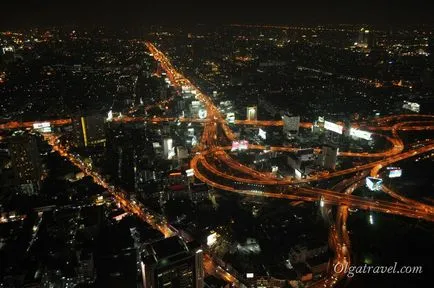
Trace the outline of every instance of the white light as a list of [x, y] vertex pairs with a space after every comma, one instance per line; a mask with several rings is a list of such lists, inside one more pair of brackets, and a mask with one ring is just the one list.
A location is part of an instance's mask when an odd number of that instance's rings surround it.
[[50, 133], [52, 131], [51, 128], [50, 122], [43, 122], [39, 123], [34, 123], [32, 128], [42, 133]]
[[371, 177], [367, 177], [366, 180], [366, 186], [372, 191], [380, 191], [381, 189], [383, 180], [380, 178]]
[[194, 169], [187, 169], [186, 171], [186, 175], [187, 177], [191, 177], [194, 176]]
[[360, 138], [367, 140], [371, 140], [372, 133], [360, 130], [354, 128], [350, 128], [350, 136], [352, 136]]
[[229, 113], [227, 113], [226, 120], [230, 123], [234, 123], [235, 121], [235, 114], [231, 112]]
[[374, 223], [374, 221], [372, 213], [369, 217], [369, 222], [372, 226]]
[[232, 144], [231, 151], [235, 151], [244, 150], [248, 149], [249, 142], [246, 140], [242, 140], [240, 141], [233, 141]]
[[214, 244], [215, 242], [216, 244], [217, 238], [217, 234], [218, 233], [215, 232], [211, 233], [211, 234], [207, 236], [207, 246], [210, 246]]
[[258, 133], [259, 137], [261, 137], [264, 141], [266, 138], [266, 131], [265, 131], [260, 128], [259, 127], [259, 132]]
[[50, 122], [43, 122], [39, 123], [33, 123], [33, 128], [36, 129], [40, 129], [48, 127], [50, 127]]
[[328, 121], [324, 121], [324, 127], [327, 131], [328, 130], [335, 132], [339, 134], [342, 134], [343, 128], [343, 126], [338, 125], [334, 123]]
[[415, 102], [404, 101], [404, 103], [402, 107], [402, 108], [410, 110], [414, 112], [419, 113], [420, 111], [420, 104], [419, 104]]
[[401, 177], [402, 175], [402, 169], [401, 169], [397, 168], [399, 169], [394, 169], [390, 170], [388, 177], [390, 178], [394, 178]]
[[111, 109], [108, 113], [107, 120], [108, 121], [112, 121], [113, 117], [113, 113]]
[[294, 169], [295, 175], [295, 176], [297, 179], [301, 179], [302, 178], [302, 174], [300, 170], [296, 169]]
[[203, 109], [200, 109], [198, 113], [199, 118], [201, 119], [205, 119], [207, 116], [207, 111]]

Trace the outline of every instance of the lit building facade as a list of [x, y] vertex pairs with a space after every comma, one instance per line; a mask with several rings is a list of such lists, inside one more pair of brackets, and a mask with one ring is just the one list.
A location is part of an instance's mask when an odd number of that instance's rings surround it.
[[247, 107], [247, 114], [246, 119], [250, 121], [256, 121], [257, 119], [257, 106], [251, 106]]
[[73, 145], [77, 147], [85, 147], [99, 145], [104, 145], [106, 140], [105, 135], [105, 118], [101, 115], [94, 115], [92, 116], [83, 116], [79, 118], [73, 119]]
[[174, 236], [147, 245], [144, 250], [141, 257], [141, 264], [143, 283], [144, 288], [164, 288], [168, 287], [177, 288], [202, 288], [204, 284], [203, 253], [201, 249], [188, 247], [186, 243], [178, 236]]
[[21, 186], [22, 192], [26, 194], [34, 194], [38, 191], [41, 179], [42, 171], [41, 161], [35, 136], [27, 134], [13, 136], [10, 140], [9, 145], [9, 151], [11, 158], [16, 184]]

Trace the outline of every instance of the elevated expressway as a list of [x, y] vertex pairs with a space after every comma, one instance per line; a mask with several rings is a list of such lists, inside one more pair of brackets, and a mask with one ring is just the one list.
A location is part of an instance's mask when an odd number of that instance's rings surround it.
[[[223, 144], [237, 139], [225, 119], [209, 97], [203, 93], [185, 77], [175, 69], [166, 56], [151, 43], [146, 43], [147, 48], [165, 71], [172, 84], [177, 87], [187, 86], [196, 92], [196, 98], [203, 103], [208, 113], [206, 119], [175, 118], [126, 116], [112, 119], [118, 122], [149, 122], [154, 123], [179, 121], [200, 123], [204, 129], [197, 151], [190, 164], [195, 173], [195, 177], [213, 187], [243, 195], [305, 201], [322, 201], [326, 205], [339, 205], [336, 223], [331, 227], [330, 240], [336, 253], [334, 261], [349, 261], [349, 252], [338, 251], [345, 243], [349, 247], [349, 241], [345, 226], [348, 207], [434, 221], [434, 207], [405, 197], [383, 185], [383, 191], [393, 197], [396, 201], [373, 200], [351, 195], [355, 188], [361, 185], [362, 180], [369, 170], [372, 176], [377, 176], [380, 170], [390, 164], [434, 150], [434, 141], [427, 141], [423, 147], [405, 150], [405, 144], [399, 136], [399, 131], [434, 131], [434, 115], [421, 115], [413, 114], [388, 116], [374, 119], [369, 123], [353, 123], [352, 127], [360, 127], [367, 130], [390, 133], [390, 136], [376, 132], [374, 137], [384, 137], [390, 144], [390, 148], [384, 151], [370, 153], [366, 152], [340, 152], [339, 157], [357, 157], [369, 160], [375, 158], [379, 159], [352, 168], [313, 175], [304, 179], [285, 178], [279, 179], [270, 173], [257, 171], [235, 160], [227, 152], [231, 147]], [[174, 233], [161, 217], [139, 204], [127, 200], [125, 191], [111, 186], [98, 174], [87, 167], [56, 142], [57, 138], [47, 134], [47, 140], [57, 151], [90, 176], [99, 184], [108, 189], [125, 209], [135, 214], [168, 236]], [[340, 176], [348, 176], [356, 180], [343, 190], [337, 189], [331, 190], [309, 187], [310, 183]], [[259, 121], [237, 120], [235, 125], [270, 126], [282, 126], [284, 121]], [[0, 130], [24, 128], [30, 128], [38, 121], [22, 122], [12, 122], [0, 124]], [[292, 147], [266, 147], [259, 145], [249, 145], [248, 149], [255, 150], [269, 149], [270, 151], [293, 152], [299, 149]], [[332, 287], [341, 276], [332, 274], [320, 281], [322, 287]], [[238, 279], [224, 270], [219, 275], [238, 285]], [[50, 120], [51, 125], [66, 125], [72, 123], [71, 119]], [[172, 99], [168, 99], [160, 103], [146, 107], [145, 110], [167, 103]], [[313, 123], [300, 123], [301, 128], [311, 128]], [[247, 188], [242, 185], [260, 185], [261, 189]], [[206, 264], [214, 270], [215, 266], [211, 260]], [[321, 150], [315, 149], [316, 154]]]
[[[204, 127], [200, 148], [191, 161], [191, 166], [194, 170], [195, 177], [211, 186], [227, 191], [244, 195], [306, 201], [322, 201], [327, 205], [339, 205], [335, 224], [331, 226], [330, 237], [330, 245], [335, 252], [333, 263], [350, 263], [350, 246], [348, 234], [346, 230], [346, 220], [348, 216], [348, 207], [393, 214], [430, 221], [434, 221], [434, 207], [404, 197], [384, 186], [383, 191], [394, 197], [397, 201], [374, 200], [350, 195], [361, 183], [371, 169], [371, 175], [376, 176], [379, 170], [393, 163], [434, 150], [434, 141], [429, 141], [422, 147], [405, 151], [405, 146], [397, 131], [425, 131], [434, 130], [434, 115], [396, 115], [375, 119], [371, 125], [353, 123], [352, 127], [363, 127], [368, 130], [391, 132], [392, 136], [376, 133], [376, 137], [383, 137], [392, 144], [388, 150], [373, 153], [361, 152], [339, 152], [340, 157], [358, 157], [368, 159], [375, 158], [379, 159], [355, 167], [314, 176], [303, 179], [277, 179], [268, 173], [257, 171], [238, 162], [226, 153], [231, 147], [219, 145], [215, 134], [217, 125], [221, 125], [228, 140], [233, 141], [234, 137], [225, 121], [211, 101], [192, 84], [176, 71], [167, 58], [153, 44], [148, 44], [148, 48], [158, 57], [155, 57], [170, 74], [176, 76], [175, 84], [187, 84], [198, 92], [198, 97], [205, 105], [208, 111], [208, 117]], [[344, 175], [352, 176], [356, 180], [342, 192], [306, 186], [310, 183]], [[312, 287], [332, 287], [346, 275], [330, 272], [327, 276]], [[255, 121], [239, 120], [234, 124], [243, 125], [268, 126], [283, 126], [283, 121]], [[271, 151], [297, 151], [294, 147], [270, 147]], [[260, 189], [236, 187], [238, 183], [256, 185], [262, 185]], [[250, 145], [248, 149], [264, 150], [266, 147]], [[312, 123], [302, 123], [301, 128], [310, 128]]]

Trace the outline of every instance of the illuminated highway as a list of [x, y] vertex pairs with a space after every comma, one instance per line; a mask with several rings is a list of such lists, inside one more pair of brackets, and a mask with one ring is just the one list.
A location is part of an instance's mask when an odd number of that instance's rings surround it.
[[[434, 121], [410, 121], [406, 119], [433, 119], [434, 115], [398, 115], [375, 119], [373, 126], [355, 124], [356, 127], [365, 127], [369, 130], [380, 131], [392, 131], [392, 136], [374, 134], [378, 137], [384, 137], [391, 145], [389, 150], [371, 153], [365, 152], [340, 152], [338, 156], [347, 157], [378, 158], [382, 159], [346, 169], [307, 177], [306, 179], [276, 179], [268, 173], [257, 171], [238, 162], [227, 154], [228, 146], [222, 147], [216, 143], [216, 125], [222, 125], [224, 132], [229, 140], [234, 139], [218, 110], [209, 99], [203, 96], [198, 98], [205, 104], [208, 114], [208, 119], [215, 120], [213, 125], [206, 122], [202, 136], [200, 152], [193, 157], [191, 164], [197, 178], [211, 186], [227, 191], [246, 195], [294, 200], [315, 201], [321, 199], [326, 204], [339, 205], [336, 222], [331, 228], [330, 243], [336, 254], [333, 263], [349, 263], [350, 259], [349, 248], [349, 238], [346, 230], [347, 208], [352, 207], [366, 210], [398, 215], [430, 221], [434, 221], [434, 211], [431, 207], [413, 200], [409, 200], [394, 194], [386, 187], [385, 192], [394, 195], [400, 202], [373, 200], [350, 195], [354, 189], [361, 185], [361, 180], [352, 185], [343, 193], [322, 189], [299, 187], [288, 187], [274, 191], [277, 187], [323, 180], [335, 177], [357, 173], [372, 169], [371, 174], [376, 175], [380, 169], [390, 164], [434, 150], [434, 143], [428, 143], [423, 147], [406, 151], [403, 141], [399, 138], [398, 131], [413, 131], [432, 130], [434, 126]], [[155, 57], [171, 75], [176, 75], [176, 81], [181, 84], [188, 84], [192, 89], [196, 89], [188, 80], [175, 70], [166, 57], [152, 45], [148, 45], [152, 52], [159, 56]], [[282, 126], [284, 121], [257, 121], [239, 120], [234, 123], [240, 125], [269, 126]], [[332, 273], [317, 285], [317, 287], [332, 287], [345, 276]], [[240, 189], [228, 183], [243, 183], [265, 186], [257, 189]], [[271, 147], [270, 150], [292, 152], [298, 149], [290, 147]], [[249, 149], [263, 150], [267, 147], [250, 145]], [[312, 123], [301, 123], [301, 128], [312, 128]], [[391, 122], [396, 122], [392, 126]]]
[[[347, 151], [339, 152], [339, 157], [356, 157], [364, 160], [363, 164], [342, 170], [318, 172], [301, 179], [290, 177], [280, 179], [271, 173], [258, 171], [239, 162], [230, 155], [231, 146], [227, 145], [236, 139], [229, 124], [209, 97], [202, 92], [172, 66], [168, 58], [149, 41], [146, 46], [166, 73], [172, 85], [178, 88], [187, 86], [202, 103], [207, 111], [206, 119], [150, 117], [141, 117], [133, 116], [140, 108], [132, 109], [129, 115], [113, 118], [113, 122], [147, 122], [151, 123], [170, 122], [181, 122], [198, 123], [203, 126], [203, 133], [190, 164], [196, 178], [213, 187], [227, 191], [250, 196], [314, 202], [321, 201], [325, 205], [338, 205], [335, 223], [330, 227], [329, 244], [335, 252], [333, 263], [350, 263], [350, 243], [346, 226], [348, 207], [426, 220], [434, 222], [434, 207], [403, 196], [390, 188], [383, 185], [382, 190], [393, 198], [393, 201], [375, 200], [352, 195], [353, 190], [359, 187], [368, 173], [374, 177], [378, 177], [381, 170], [391, 164], [434, 150], [434, 140], [426, 141], [422, 147], [408, 148], [398, 134], [402, 132], [434, 130], [434, 115], [425, 115], [409, 114], [388, 116], [374, 119], [368, 123], [352, 123], [352, 127], [375, 131], [372, 136], [384, 138], [389, 144], [386, 150], [373, 152], [355, 152]], [[108, 190], [125, 210], [136, 215], [163, 233], [166, 237], [176, 233], [166, 222], [163, 217], [145, 208], [142, 204], [128, 200], [126, 192], [109, 184], [101, 175], [91, 169], [79, 159], [71, 155], [66, 148], [61, 146], [56, 135], [45, 134], [46, 140], [61, 156], [65, 157], [87, 175], [92, 177], [95, 182]], [[211, 255], [205, 255], [205, 270], [237, 285], [243, 280], [234, 276], [215, 263]], [[309, 187], [310, 183], [341, 176], [349, 176], [331, 190]], [[330, 273], [325, 278], [313, 284], [314, 287], [332, 287], [346, 275]], [[267, 147], [259, 145], [249, 145], [248, 150], [287, 152], [296, 152], [301, 148], [289, 147]], [[283, 121], [260, 121], [236, 120], [234, 125], [269, 126], [283, 126]], [[0, 129], [32, 128], [35, 122], [11, 122], [0, 124]], [[70, 124], [72, 119], [50, 120], [50, 125], [57, 126]], [[145, 111], [169, 103], [172, 98], [151, 106], [143, 107]], [[302, 122], [299, 127], [308, 129], [312, 128], [312, 123]], [[316, 148], [314, 153], [321, 153], [320, 149]], [[365, 162], [373, 158], [378, 158], [373, 161]]]

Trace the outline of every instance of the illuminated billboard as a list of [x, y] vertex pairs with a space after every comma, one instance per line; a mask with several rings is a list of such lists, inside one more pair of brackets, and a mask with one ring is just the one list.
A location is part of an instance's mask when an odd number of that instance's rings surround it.
[[232, 146], [231, 151], [236, 151], [247, 150], [248, 148], [249, 142], [246, 140], [243, 140], [239, 141], [234, 141], [232, 142]]
[[186, 176], [189, 177], [195, 176], [194, 175], [194, 169], [188, 169], [184, 172], [186, 172]]
[[40, 129], [48, 127], [50, 127], [50, 122], [43, 122], [39, 123], [34, 123], [33, 126], [34, 129]]
[[402, 176], [402, 169], [398, 167], [388, 167], [387, 169], [389, 172], [388, 177], [391, 178], [397, 178]]
[[332, 122], [326, 121], [324, 121], [324, 128], [327, 130], [329, 130], [339, 134], [342, 134], [343, 128], [343, 126], [338, 125]]
[[420, 109], [420, 104], [419, 104], [415, 102], [404, 101], [404, 103], [402, 107], [404, 109], [410, 110], [414, 112], [419, 113]]
[[227, 113], [226, 118], [227, 122], [230, 123], [234, 123], [235, 121], [235, 114], [231, 112], [232, 113]]
[[360, 130], [354, 128], [350, 128], [350, 136], [351, 136], [364, 139], [367, 140], [372, 140], [372, 133]]
[[239, 149], [239, 141], [233, 141], [232, 144], [231, 151], [238, 151]]
[[249, 142], [246, 140], [242, 140], [238, 143], [240, 143], [239, 149], [242, 150], [247, 150], [248, 148]]
[[197, 101], [195, 100], [191, 102], [192, 107], [199, 107], [200, 105], [200, 101]]
[[383, 180], [380, 178], [371, 177], [367, 177], [366, 180], [366, 186], [372, 191], [380, 191], [382, 186]]
[[42, 122], [40, 123], [34, 123], [32, 128], [42, 133], [48, 133], [52, 132], [50, 122]]
[[200, 109], [198, 113], [198, 117], [201, 119], [205, 119], [207, 116], [207, 110], [203, 109]]
[[266, 138], [266, 132], [260, 128], [259, 127], [259, 132], [258, 133], [259, 137], [260, 137], [265, 140]]

